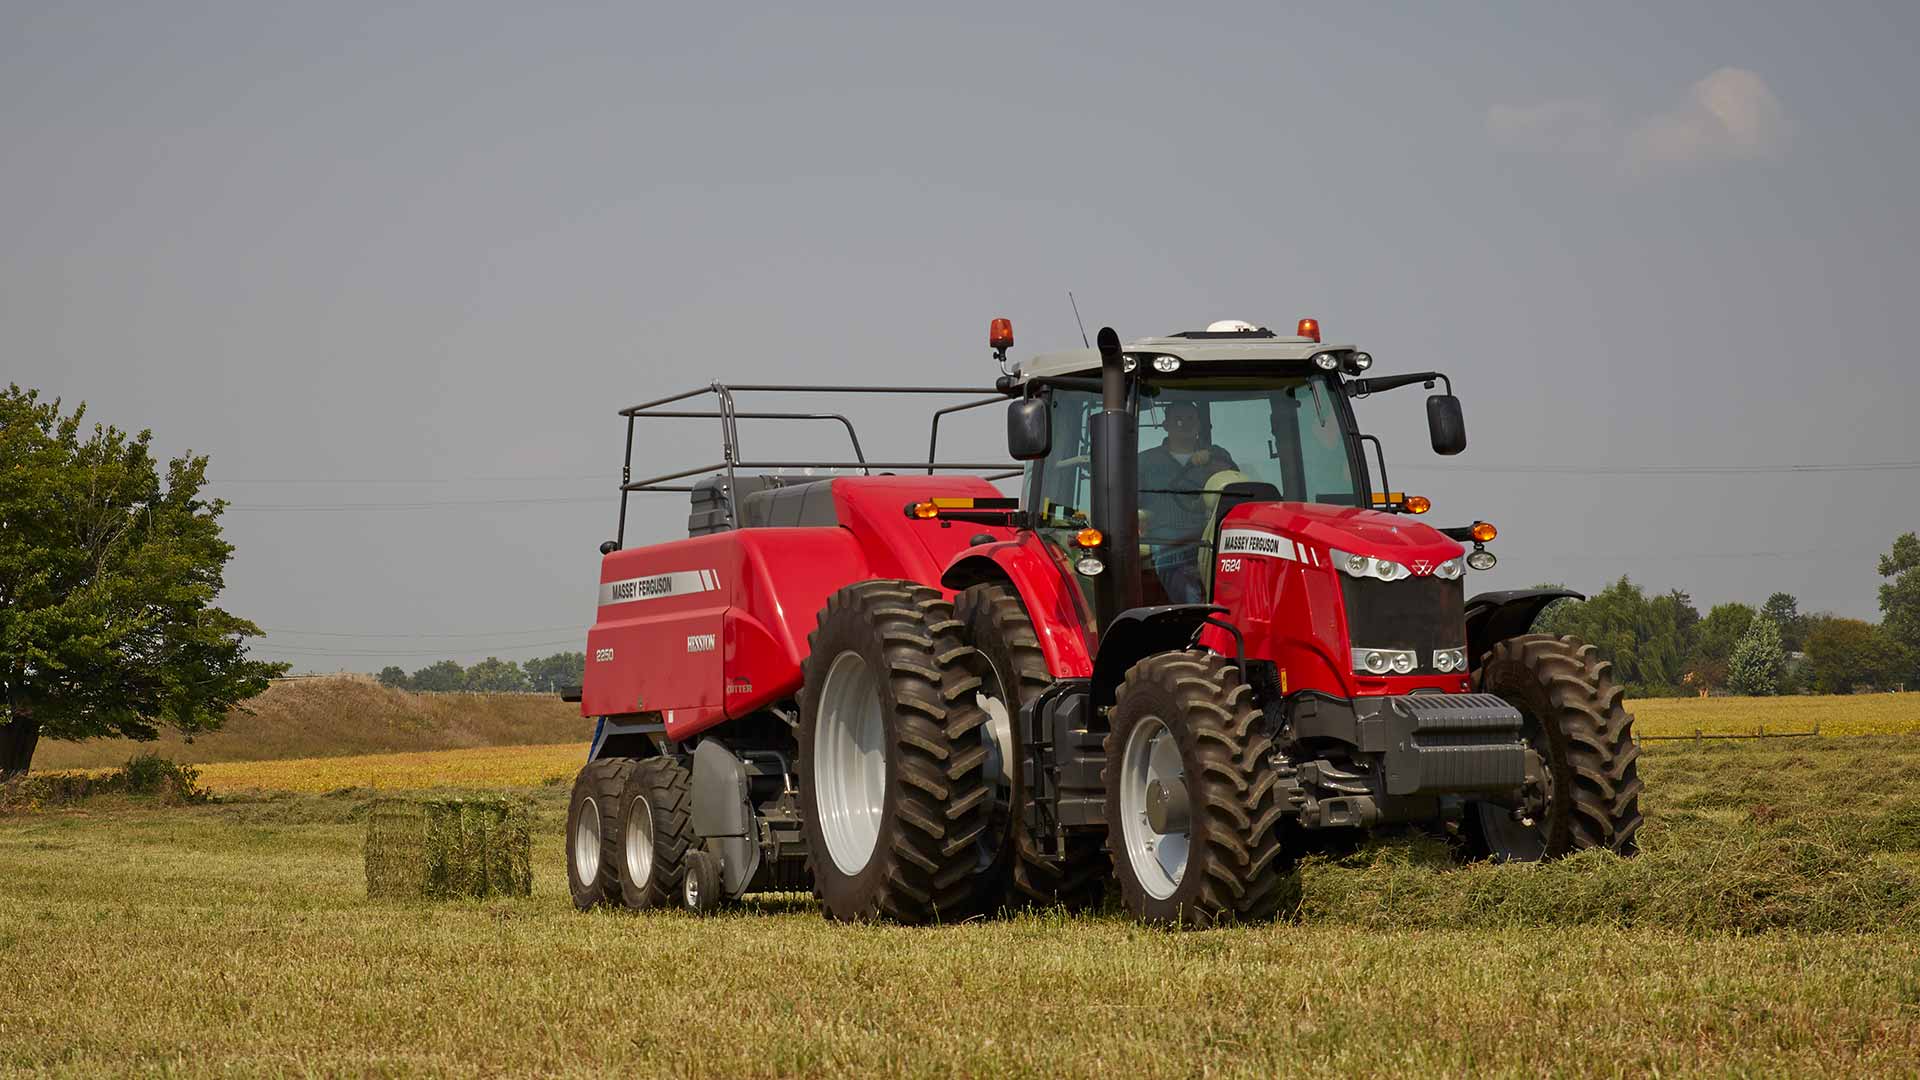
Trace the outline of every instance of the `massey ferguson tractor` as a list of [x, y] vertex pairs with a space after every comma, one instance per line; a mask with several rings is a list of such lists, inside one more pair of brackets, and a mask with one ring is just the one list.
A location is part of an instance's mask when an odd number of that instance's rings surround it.
[[[993, 388], [715, 385], [628, 408], [619, 533], [605, 544], [583, 688], [567, 695], [599, 723], [568, 808], [567, 860], [574, 903], [712, 910], [752, 891], [812, 891], [835, 920], [950, 921], [1030, 903], [1089, 907], [1116, 881], [1124, 909], [1146, 923], [1197, 926], [1272, 917], [1292, 860], [1305, 851], [1341, 850], [1380, 830], [1434, 831], [1478, 858], [1537, 861], [1592, 847], [1632, 854], [1641, 817], [1632, 721], [1609, 665], [1580, 640], [1529, 633], [1537, 613], [1566, 590], [1465, 593], [1467, 573], [1492, 568], [1494, 526], [1429, 527], [1427, 499], [1390, 490], [1379, 440], [1359, 430], [1354, 403], [1414, 383], [1425, 384], [1432, 449], [1454, 455], [1466, 446], [1461, 406], [1441, 372], [1371, 376], [1368, 352], [1321, 341], [1317, 322], [1302, 319], [1292, 337], [1237, 321], [1124, 345], [1106, 328], [1093, 348], [1041, 355], [1011, 367], [1011, 326], [994, 319], [989, 342], [1002, 371]], [[747, 393], [924, 394], [963, 399], [935, 411], [927, 461], [870, 461], [844, 414], [739, 409]], [[633, 480], [633, 428], [639, 420], [718, 420], [722, 460]], [[852, 460], [800, 462], [745, 454], [739, 427], [810, 421], [843, 425]], [[1005, 403], [1009, 453], [1026, 467], [937, 460], [941, 417]], [[625, 548], [630, 493], [690, 494], [688, 538]], [[1017, 499], [993, 485], [1018, 478]]]

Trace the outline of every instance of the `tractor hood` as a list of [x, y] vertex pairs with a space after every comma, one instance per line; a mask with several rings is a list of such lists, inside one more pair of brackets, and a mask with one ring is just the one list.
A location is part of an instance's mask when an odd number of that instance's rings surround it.
[[[1222, 523], [1221, 554], [1228, 554], [1234, 545], [1232, 532], [1270, 533], [1295, 543], [1302, 561], [1325, 564], [1329, 548], [1396, 561], [1421, 575], [1445, 560], [1461, 557], [1466, 548], [1410, 515], [1313, 503], [1275, 502], [1242, 504], [1229, 512]], [[1257, 537], [1242, 542], [1257, 542]]]

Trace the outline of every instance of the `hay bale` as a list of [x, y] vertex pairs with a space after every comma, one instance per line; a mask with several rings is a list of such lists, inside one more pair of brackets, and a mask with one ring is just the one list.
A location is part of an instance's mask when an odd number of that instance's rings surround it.
[[369, 812], [365, 859], [369, 898], [480, 898], [490, 896], [526, 896], [531, 894], [530, 826], [528, 806], [524, 801], [500, 797], [461, 798], [388, 798], [377, 801]]

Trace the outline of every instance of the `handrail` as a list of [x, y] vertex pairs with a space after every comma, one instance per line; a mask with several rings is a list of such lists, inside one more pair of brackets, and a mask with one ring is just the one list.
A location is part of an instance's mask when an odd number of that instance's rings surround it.
[[[1018, 467], [1008, 470], [1008, 462], [936, 462], [940, 417], [1006, 400], [1009, 395], [1005, 389], [978, 387], [790, 384], [714, 384], [648, 401], [618, 410], [627, 421], [626, 444], [621, 475], [620, 514], [614, 547], [623, 547], [629, 493], [696, 490], [696, 486], [670, 482], [704, 474], [725, 472], [728, 492], [737, 490], [737, 470], [848, 469], [871, 475], [875, 469], [941, 471], [985, 471], [988, 481], [1020, 476]], [[743, 392], [930, 395], [991, 395], [936, 410], [932, 417], [927, 461], [876, 462], [868, 460], [852, 422], [844, 413], [741, 410], [735, 406], [735, 394]], [[718, 462], [636, 480], [631, 476], [635, 421], [642, 418], [720, 420], [723, 456]], [[738, 423], [739, 419], [830, 420], [840, 423], [848, 434], [856, 461], [743, 461]], [[665, 408], [705, 394], [714, 394], [718, 409]]]

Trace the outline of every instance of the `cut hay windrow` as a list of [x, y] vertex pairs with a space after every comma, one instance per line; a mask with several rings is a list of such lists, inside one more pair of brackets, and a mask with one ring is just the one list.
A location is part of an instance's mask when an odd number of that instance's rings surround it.
[[500, 797], [389, 798], [376, 801], [369, 810], [365, 852], [365, 866], [369, 898], [482, 898], [490, 896], [526, 896], [531, 894], [531, 834], [529, 808], [524, 800]]
[[[1297, 915], [1301, 922], [1360, 926], [1372, 929], [1491, 929], [1592, 925], [1653, 927], [1693, 934], [1748, 933], [1769, 931], [1874, 932], [1920, 930], [1920, 876], [1907, 864], [1865, 847], [1858, 837], [1800, 822], [1727, 828], [1694, 821], [1684, 831], [1651, 826], [1642, 834], [1643, 854], [1629, 859], [1598, 850], [1543, 864], [1457, 864], [1438, 840], [1376, 845], [1343, 859], [1307, 859], [1300, 869]], [[1890, 835], [1904, 842], [1903, 822], [1894, 819]]]

